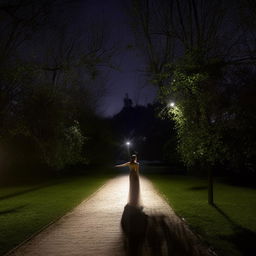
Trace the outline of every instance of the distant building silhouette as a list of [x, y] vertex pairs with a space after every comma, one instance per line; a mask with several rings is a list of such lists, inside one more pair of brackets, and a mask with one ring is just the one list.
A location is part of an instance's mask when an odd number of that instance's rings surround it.
[[125, 94], [124, 103], [124, 108], [131, 108], [133, 104], [132, 100], [129, 98], [128, 93]]

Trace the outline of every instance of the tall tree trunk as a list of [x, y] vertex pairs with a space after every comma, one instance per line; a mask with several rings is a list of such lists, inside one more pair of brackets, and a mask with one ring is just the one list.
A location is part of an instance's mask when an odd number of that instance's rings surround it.
[[212, 205], [214, 204], [213, 193], [213, 168], [210, 164], [208, 167], [208, 204]]

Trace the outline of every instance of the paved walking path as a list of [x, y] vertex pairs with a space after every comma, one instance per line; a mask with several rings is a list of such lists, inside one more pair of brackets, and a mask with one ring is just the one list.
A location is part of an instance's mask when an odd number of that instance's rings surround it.
[[[125, 255], [124, 245], [122, 231], [120, 224], [121, 217], [127, 202], [129, 180], [127, 175], [118, 176], [110, 180], [97, 192], [87, 200], [84, 201], [77, 207], [23, 245], [12, 252], [11, 256], [18, 256], [22, 255], [31, 256], [106, 256], [110, 255], [113, 256]], [[141, 193], [142, 203], [144, 207], [143, 210], [147, 215], [156, 216], [167, 216], [173, 234], [177, 236], [180, 241], [180, 246], [187, 247], [184, 251], [190, 251], [189, 255], [193, 255], [192, 250], [197, 255], [207, 255], [205, 248], [198, 244], [198, 241], [183, 222], [177, 217], [169, 206], [156, 191], [148, 179], [141, 177]], [[181, 253], [178, 255], [186, 255]], [[177, 245], [177, 238], [175, 243]]]

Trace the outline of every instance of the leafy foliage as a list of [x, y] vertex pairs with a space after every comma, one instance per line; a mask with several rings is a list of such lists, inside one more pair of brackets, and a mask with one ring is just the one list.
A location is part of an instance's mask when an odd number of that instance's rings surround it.
[[197, 65], [192, 65], [188, 60], [189, 65], [184, 65], [184, 60], [180, 63], [171, 71], [169, 71], [169, 75], [171, 78], [171, 82], [166, 86], [160, 88], [160, 98], [165, 101], [172, 99], [175, 99], [176, 104], [172, 107], [170, 106], [168, 110], [169, 117], [174, 120], [178, 136], [178, 148], [186, 165], [193, 165], [195, 162], [200, 161], [206, 162], [212, 164], [221, 159], [225, 149], [222, 141], [221, 128], [221, 120], [217, 120], [218, 102], [219, 95], [215, 79], [211, 76], [210, 72], [205, 72], [204, 69]]
[[68, 165], [90, 162], [90, 149], [86, 144], [95, 139], [97, 133], [104, 129], [101, 125], [97, 130], [93, 125], [99, 125], [96, 110], [100, 98], [105, 91], [106, 77], [101, 66], [110, 66], [113, 50], [110, 45], [106, 46], [105, 41], [106, 36], [103, 27], [98, 26], [93, 29], [89, 24], [83, 32], [85, 38], [72, 28], [63, 22], [69, 14], [59, 10], [73, 4], [69, 1], [54, 1], [44, 0], [39, 3], [30, 0], [22, 1], [3, 1], [0, 5], [1, 48], [0, 53], [0, 146], [3, 157], [0, 162], [1, 170], [17, 169], [22, 173], [29, 169], [32, 170], [41, 165], [50, 169], [61, 169]]
[[55, 141], [51, 139], [48, 144], [44, 145], [45, 147], [44, 154], [46, 162], [51, 166], [59, 169], [63, 168], [67, 165], [72, 165], [77, 163], [82, 162], [86, 163], [86, 158], [82, 154], [83, 145], [87, 139], [82, 134], [78, 121], [75, 121], [73, 125], [60, 131], [58, 136]]

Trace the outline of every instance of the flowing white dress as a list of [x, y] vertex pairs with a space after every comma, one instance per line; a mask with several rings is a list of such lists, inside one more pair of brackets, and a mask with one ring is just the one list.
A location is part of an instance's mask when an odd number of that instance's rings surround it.
[[129, 201], [128, 203], [133, 206], [139, 206], [140, 202], [140, 191], [139, 174], [139, 163], [135, 162], [133, 163], [129, 163], [130, 174], [129, 175], [130, 184], [129, 189]]

